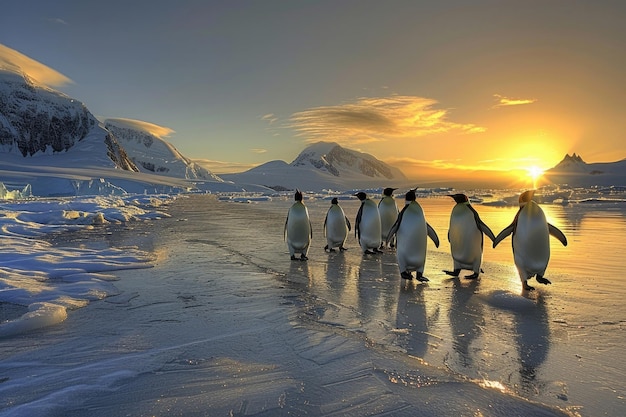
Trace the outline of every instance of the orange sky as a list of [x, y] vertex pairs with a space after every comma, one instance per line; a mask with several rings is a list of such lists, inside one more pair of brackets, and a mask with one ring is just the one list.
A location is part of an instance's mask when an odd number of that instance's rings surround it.
[[94, 8], [83, 2], [69, 0], [61, 3], [38, 0], [11, 3], [3, 7], [1, 60], [18, 61], [18, 53], [49, 68], [48, 78], [57, 89], [83, 102], [99, 118], [123, 118], [146, 122], [169, 133], [167, 139], [184, 155], [204, 164], [215, 173], [239, 172], [272, 160], [292, 161], [311, 141], [335, 141], [348, 148], [370, 154], [399, 168], [418, 182], [429, 178], [481, 176], [483, 171], [504, 175], [501, 170], [554, 167], [566, 154], [577, 153], [587, 162], [609, 162], [626, 158], [624, 105], [626, 56], [626, 2], [575, 0], [496, 2], [487, 0], [389, 1], [246, 2], [244, 8], [235, 0], [227, 2], [166, 2], [146, 8], [137, 2], [113, 0], [94, 17]]

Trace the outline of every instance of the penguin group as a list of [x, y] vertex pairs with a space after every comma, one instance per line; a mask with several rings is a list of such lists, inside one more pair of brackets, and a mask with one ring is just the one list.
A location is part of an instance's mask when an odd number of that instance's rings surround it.
[[[442, 272], [450, 276], [459, 277], [462, 270], [473, 271], [465, 279], [479, 279], [481, 269], [485, 234], [491, 241], [494, 248], [508, 236], [512, 234], [512, 247], [514, 259], [524, 290], [534, 290], [527, 281], [535, 276], [538, 283], [546, 285], [552, 283], [544, 277], [550, 255], [549, 236], [553, 236], [566, 246], [568, 240], [558, 228], [547, 222], [546, 217], [539, 205], [533, 200], [534, 190], [528, 190], [519, 196], [519, 209], [512, 222], [497, 235], [483, 222], [465, 194], [460, 193], [449, 195], [455, 203], [451, 211], [447, 236], [451, 252], [453, 268]], [[370, 255], [382, 253], [386, 249], [395, 249], [397, 262], [401, 278], [405, 280], [416, 279], [420, 282], [429, 282], [428, 278], [423, 275], [426, 261], [427, 243], [428, 238], [438, 247], [440, 242], [436, 232], [427, 221], [423, 210], [416, 198], [416, 189], [409, 190], [405, 195], [405, 205], [399, 211], [392, 193], [398, 188], [384, 188], [381, 200], [377, 203], [361, 190], [353, 195], [361, 202], [354, 224], [354, 233], [363, 254]], [[312, 237], [312, 228], [308, 211], [302, 200], [302, 192], [296, 190], [293, 203], [288, 212], [284, 230], [285, 239], [292, 260], [306, 261]], [[325, 251], [332, 252], [337, 248], [342, 252], [346, 250], [345, 244], [352, 226], [337, 198], [333, 198], [324, 221], [324, 232], [326, 240]]]

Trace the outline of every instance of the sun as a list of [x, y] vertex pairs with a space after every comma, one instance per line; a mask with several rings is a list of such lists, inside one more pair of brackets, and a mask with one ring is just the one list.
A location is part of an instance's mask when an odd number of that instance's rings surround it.
[[538, 179], [544, 174], [544, 170], [541, 168], [537, 166], [531, 166], [526, 169], [528, 176], [532, 179], [533, 183], [533, 188], [536, 188]]

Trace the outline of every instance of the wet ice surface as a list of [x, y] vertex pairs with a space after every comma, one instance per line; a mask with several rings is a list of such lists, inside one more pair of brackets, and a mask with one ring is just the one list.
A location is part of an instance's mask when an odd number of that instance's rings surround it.
[[[115, 232], [115, 246], [130, 244], [154, 251], [158, 257], [153, 268], [118, 272], [118, 294], [71, 312], [65, 322], [42, 331], [0, 340], [0, 415], [134, 415], [484, 415], [560, 415], [552, 406], [585, 416], [624, 415], [623, 285], [616, 285], [621, 261], [606, 255], [624, 233], [623, 209], [607, 226], [606, 214], [567, 212], [568, 208], [545, 209], [571, 240], [563, 251], [552, 241], [553, 257], [547, 275], [554, 284], [524, 298], [512, 262], [509, 241], [485, 252], [485, 272], [479, 281], [451, 279], [440, 271], [452, 265], [446, 247], [447, 219], [453, 203], [443, 200], [420, 200], [429, 222], [439, 234], [442, 245], [437, 251], [430, 243], [425, 274], [432, 280], [427, 284], [401, 282], [393, 252], [363, 257], [352, 235], [346, 253], [325, 253], [322, 226], [328, 201], [307, 201], [314, 226], [314, 239], [308, 262], [290, 261], [282, 236], [289, 200], [253, 204], [219, 203], [207, 195], [179, 199], [168, 209], [173, 218], [121, 228]], [[516, 210], [476, 206], [484, 220], [496, 233], [511, 222]], [[93, 235], [84, 240], [74, 234], [67, 244], [102, 245], [103, 236]], [[351, 221], [358, 207], [357, 202], [340, 202]], [[605, 239], [588, 242], [590, 236], [601, 232]], [[571, 271], [574, 258], [588, 260]]]

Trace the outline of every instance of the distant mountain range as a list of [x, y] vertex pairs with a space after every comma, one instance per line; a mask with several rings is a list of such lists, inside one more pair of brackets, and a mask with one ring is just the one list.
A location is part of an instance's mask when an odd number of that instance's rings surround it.
[[[333, 142], [320, 142], [309, 145], [290, 164], [283, 161], [270, 161], [245, 172], [218, 176], [184, 156], [169, 143], [134, 121], [125, 119], [109, 119], [101, 124], [81, 102], [52, 89], [38, 85], [19, 69], [0, 66], [0, 182], [9, 187], [29, 189], [35, 196], [62, 195], [75, 195], [79, 193], [136, 192], [193, 189], [204, 191], [236, 191], [291, 190], [299, 187], [302, 191], [342, 190], [414, 186], [400, 170], [387, 164], [368, 154], [345, 148]], [[557, 184], [567, 184], [572, 187], [587, 187], [595, 185], [626, 185], [626, 160], [610, 163], [585, 163], [579, 155], [568, 155], [556, 166], [545, 173], [546, 178]]]
[[[129, 183], [118, 178], [126, 176], [129, 181], [142, 174], [139, 187], [145, 187], [146, 182], [166, 183], [165, 189], [172, 185], [166, 178], [184, 181], [173, 182], [178, 186], [210, 191], [262, 190], [271, 187], [276, 190], [299, 188], [304, 190], [347, 189], [358, 187], [374, 187], [407, 181], [401, 171], [386, 164], [370, 155], [346, 149], [335, 143], [322, 142], [309, 146], [290, 164], [280, 161], [269, 162], [244, 173], [226, 175], [221, 178], [183, 155], [172, 145], [132, 120], [122, 119], [107, 119], [101, 124], [83, 103], [52, 89], [37, 84], [18, 68], [2, 67], [0, 71], [0, 157], [4, 170], [0, 174], [0, 181], [15, 187], [29, 187], [34, 195], [70, 195], [75, 192], [100, 192], [128, 189]], [[101, 170], [114, 169], [113, 174]], [[27, 178], [19, 178], [28, 173]]]
[[544, 173], [545, 177], [552, 183], [562, 185], [585, 188], [593, 186], [626, 186], [626, 159], [615, 162], [601, 163], [586, 163], [581, 157], [575, 153], [570, 156], [568, 153], [555, 167], [548, 170]]

